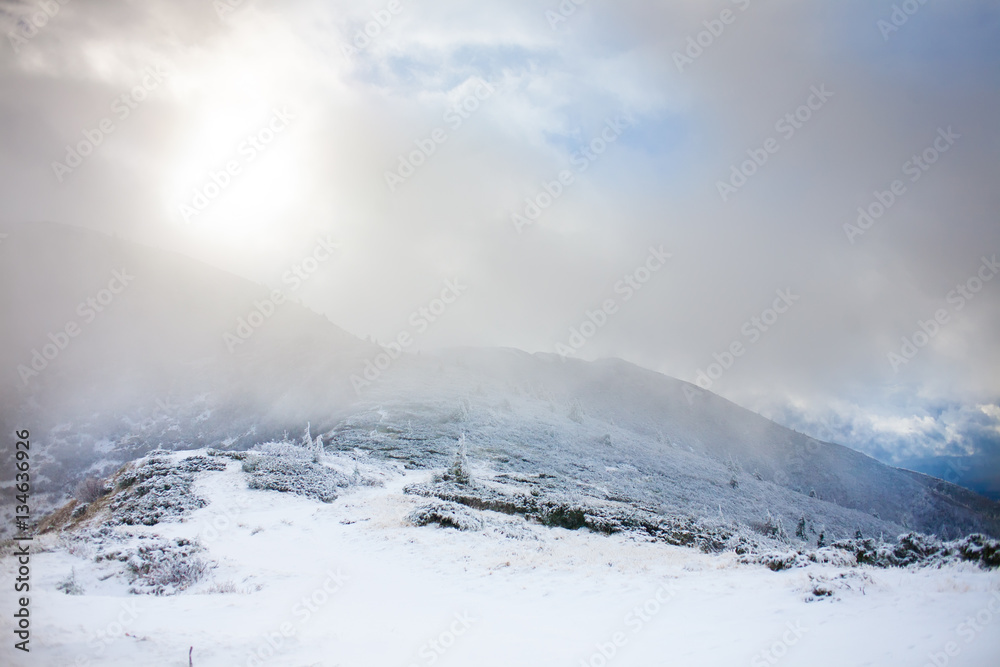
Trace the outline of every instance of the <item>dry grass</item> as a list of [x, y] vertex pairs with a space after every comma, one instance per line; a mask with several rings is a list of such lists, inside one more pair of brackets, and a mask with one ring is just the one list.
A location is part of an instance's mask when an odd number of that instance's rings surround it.
[[118, 478], [133, 466], [131, 462], [122, 466], [110, 479], [113, 492], [103, 494], [94, 501], [88, 504], [86, 512], [80, 517], [73, 517], [73, 511], [80, 502], [75, 498], [70, 500], [67, 504], [41, 519], [38, 525], [37, 533], [42, 534], [54, 531], [62, 530], [73, 525], [77, 525], [95, 515], [107, 506], [118, 488]]
[[89, 477], [78, 484], [75, 490], [74, 494], [77, 499], [84, 503], [93, 503], [106, 494], [104, 480], [93, 477]]
[[217, 582], [213, 584], [204, 591], [208, 594], [231, 594], [248, 595], [261, 590], [263, 585], [258, 584], [254, 586], [245, 586], [241, 587], [231, 580], [223, 582]]

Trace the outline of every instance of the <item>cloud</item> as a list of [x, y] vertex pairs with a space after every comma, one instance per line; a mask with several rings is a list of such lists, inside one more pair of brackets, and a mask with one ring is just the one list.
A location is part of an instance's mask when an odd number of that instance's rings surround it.
[[[353, 42], [385, 2], [246, 2], [222, 20], [208, 2], [104, 2], [73, 0], [16, 54], [8, 48], [0, 58], [0, 120], [5, 130], [0, 175], [6, 222], [46, 219], [111, 231], [197, 257], [257, 281], [271, 281], [321, 233], [331, 233], [344, 244], [344, 258], [310, 283], [305, 302], [356, 334], [391, 339], [445, 277], [461, 276], [470, 293], [422, 342], [426, 345], [482, 344], [550, 351], [644, 259], [649, 244], [664, 244], [674, 258], [580, 353], [585, 357], [618, 356], [690, 381], [734, 342], [748, 343], [743, 324], [766, 313], [776, 289], [793, 289], [802, 301], [760, 336], [712, 387], [715, 392], [892, 461], [926, 449], [969, 450], [971, 436], [948, 435], [972, 420], [969, 406], [995, 402], [1000, 364], [1000, 281], [987, 285], [897, 374], [886, 357], [947, 303], [948, 294], [975, 274], [982, 256], [1000, 252], [997, 174], [1000, 55], [994, 36], [999, 13], [993, 2], [927, 3], [886, 40], [878, 24], [892, 13], [892, 2], [809, 5], [792, 2], [587, 2], [554, 29], [544, 12], [559, 7], [525, 1], [406, 3], [363, 49]], [[162, 60], [175, 72], [64, 184], [54, 177], [51, 164], [109, 112], [111, 102], [135, 86], [144, 68]], [[295, 107], [298, 119], [193, 224], [179, 220], [178, 206], [200, 188], [283, 103]], [[510, 217], [567, 169], [575, 182], [520, 235]], [[439, 127], [448, 137], [394, 193], [384, 176]], [[636, 122], [582, 171], [573, 164], [610, 119], [625, 112]], [[844, 229], [899, 179], [906, 188], [854, 244]], [[915, 180], [904, 169], [948, 127], [961, 137]], [[779, 146], [725, 203], [718, 189], [770, 140]], [[455, 129], [444, 117], [483, 80], [497, 90]], [[794, 120], [817, 86], [834, 94], [806, 120]], [[2, 2], [6, 34], [31, 7], [26, 3]], [[701, 38], [701, 53], [682, 69], [676, 57]], [[719, 27], [723, 9], [734, 19]]]

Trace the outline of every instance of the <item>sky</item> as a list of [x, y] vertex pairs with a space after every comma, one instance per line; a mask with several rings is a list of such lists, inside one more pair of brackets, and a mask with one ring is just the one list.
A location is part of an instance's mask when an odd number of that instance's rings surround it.
[[298, 293], [306, 304], [358, 336], [389, 342], [452, 281], [463, 295], [423, 331], [415, 347], [506, 346], [591, 359], [615, 356], [699, 385], [792, 427], [896, 463], [929, 456], [980, 454], [1000, 461], [1000, 272], [1000, 191], [1000, 7], [994, 2], [850, 0], [834, 3], [749, 0], [650, 2], [486, 0], [481, 2], [208, 0], [0, 0], [0, 226], [42, 220], [89, 228], [185, 254], [271, 287], [281, 287], [320, 242], [338, 244], [339, 254], [307, 275]]

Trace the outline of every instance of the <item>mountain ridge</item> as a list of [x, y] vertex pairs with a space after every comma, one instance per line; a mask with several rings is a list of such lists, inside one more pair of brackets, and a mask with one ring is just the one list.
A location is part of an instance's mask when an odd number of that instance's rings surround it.
[[[638, 505], [695, 517], [718, 516], [746, 525], [777, 521], [779, 531], [813, 541], [821, 535], [888, 534], [917, 530], [949, 537], [975, 532], [1000, 535], [1000, 505], [954, 484], [888, 466], [855, 450], [802, 435], [694, 385], [619, 359], [584, 361], [508, 348], [460, 348], [400, 357], [369, 387], [357, 393], [351, 381], [382, 348], [356, 338], [298, 303], [283, 305], [232, 352], [223, 337], [268, 289], [190, 258], [84, 230], [53, 225], [31, 225], [14, 230], [1, 248], [3, 284], [21, 287], [0, 291], [0, 304], [10, 316], [0, 326], [5, 342], [0, 358], [7, 370], [24, 363], [74, 311], [73, 304], [99, 291], [112, 271], [135, 266], [135, 279], [27, 386], [19, 386], [17, 373], [4, 373], [2, 425], [9, 430], [31, 424], [44, 449], [45, 490], [57, 501], [85, 476], [100, 475], [154, 449], [246, 448], [310, 428], [334, 450], [364, 450], [419, 468], [447, 467], [460, 439], [468, 438], [470, 455], [502, 473], [553, 475], [552, 492], [624, 498]], [[20, 258], [45, 256], [33, 274]]]

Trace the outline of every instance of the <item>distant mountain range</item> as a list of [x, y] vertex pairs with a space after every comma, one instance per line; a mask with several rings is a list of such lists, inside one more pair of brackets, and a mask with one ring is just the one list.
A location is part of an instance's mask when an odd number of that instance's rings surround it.
[[906, 460], [901, 463], [901, 467], [945, 480], [969, 489], [995, 501], [1000, 501], [1000, 456], [984, 452], [968, 456], [937, 456]]

